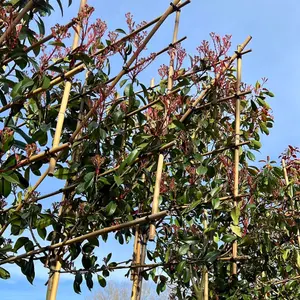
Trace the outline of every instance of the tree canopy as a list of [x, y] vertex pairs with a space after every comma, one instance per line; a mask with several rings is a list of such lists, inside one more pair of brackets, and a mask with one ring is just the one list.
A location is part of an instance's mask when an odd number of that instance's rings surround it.
[[[0, 278], [9, 280], [10, 276], [4, 265], [15, 263], [31, 284], [35, 278], [35, 265], [42, 263], [50, 272], [48, 299], [52, 299], [55, 282], [62, 273], [74, 274], [74, 292], [80, 293], [83, 280], [91, 290], [96, 279], [103, 288], [110, 273], [126, 267], [138, 294], [142, 279], [155, 281], [158, 295], [169, 285], [172, 299], [297, 299], [299, 295], [300, 242], [299, 237], [299, 148], [288, 145], [278, 163], [267, 158], [262, 169], [257, 166], [255, 154], [261, 147], [260, 139], [263, 134], [268, 135], [274, 121], [268, 99], [275, 96], [267, 89], [267, 78], [250, 84], [241, 80], [242, 59], [247, 59], [249, 37], [237, 48], [231, 46], [231, 35], [221, 36], [212, 32], [210, 41], [199, 41], [194, 53], [188, 54], [184, 48], [184, 39], [177, 38], [180, 12], [191, 1], [175, 1], [154, 21], [136, 23], [132, 14], [125, 14], [125, 29], [109, 30], [105, 20], [89, 21], [95, 10], [83, 0], [78, 14], [66, 25], [56, 24], [48, 33], [43, 20], [54, 12], [50, 1], [34, 1], [2, 0], [0, 11], [0, 98], [1, 102], [0, 161]], [[95, 253], [111, 234], [116, 237], [122, 247], [135, 238], [134, 255], [126, 262], [115, 261], [115, 248], [101, 262]], [[155, 53], [148, 53], [147, 45], [166, 19], [176, 14], [173, 41]], [[145, 83], [141, 82], [140, 75], [160, 55], [165, 53], [167, 62]], [[65, 187], [44, 195], [38, 188], [49, 176], [65, 182]], [[62, 202], [51, 202], [51, 196], [62, 194]], [[155, 241], [154, 251], [146, 248], [148, 239]], [[158, 78], [157, 84], [150, 82], [152, 77]], [[63, 12], [61, 1], [57, 0], [59, 6]], [[113, 75], [111, 69], [120, 71]]]

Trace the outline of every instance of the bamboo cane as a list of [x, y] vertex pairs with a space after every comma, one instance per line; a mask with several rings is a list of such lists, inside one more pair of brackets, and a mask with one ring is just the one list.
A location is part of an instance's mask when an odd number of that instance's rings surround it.
[[[235, 123], [235, 143], [236, 147], [234, 153], [234, 197], [238, 196], [239, 192], [239, 173], [240, 147], [238, 146], [240, 142], [240, 110], [241, 112], [240, 100], [238, 96], [236, 99]], [[237, 70], [236, 89], [236, 93], [238, 94], [240, 90], [241, 82], [241, 76], [242, 58], [239, 54], [243, 49], [239, 46], [238, 45], [237, 54]], [[237, 241], [234, 241], [232, 251], [232, 256], [234, 260], [237, 256], [237, 245], [238, 247]], [[232, 275], [235, 276], [237, 275], [237, 265], [235, 261], [233, 261], [232, 266]], [[237, 207], [238, 204], [236, 200], [234, 202], [234, 207]]]
[[[137, 300], [139, 293], [139, 270], [138, 268], [134, 270], [133, 277], [133, 284], [132, 289], [131, 300]], [[140, 227], [138, 226], [136, 226], [136, 238], [135, 259], [135, 263], [136, 265], [140, 265], [141, 259], [141, 250], [140, 231]]]
[[[62, 131], [64, 122], [65, 114], [67, 107], [71, 89], [72, 86], [71, 81], [67, 81], [65, 84], [63, 96], [58, 116], [56, 128], [52, 146], [53, 148], [58, 146], [60, 141]], [[56, 298], [60, 276], [60, 272], [55, 272], [53, 276], [49, 280], [49, 284], [48, 286], [46, 300], [55, 300]], [[79, 43], [79, 39], [82, 28], [80, 24], [77, 24], [75, 32], [72, 46], [72, 50], [74, 50], [78, 47]], [[53, 176], [56, 165], [57, 160], [52, 156], [49, 163], [49, 168], [48, 175]], [[88, 0], [81, 0], [79, 8], [79, 13], [82, 11]], [[56, 270], [61, 270], [61, 263], [59, 257], [57, 257], [55, 266]], [[59, 212], [59, 217], [62, 212], [62, 206]], [[63, 195], [62, 201], [65, 199], [65, 195]]]
[[15, 19], [12, 22], [4, 33], [0, 38], [0, 46], [2, 46], [3, 42], [4, 42], [8, 35], [10, 35], [12, 30], [14, 29], [27, 13], [28, 12], [34, 7], [34, 1], [32, 0], [30, 0], [22, 10], [23, 11], [19, 12]]
[[43, 159], [56, 153], [66, 149], [70, 147], [71, 145], [70, 143], [66, 143], [59, 146], [54, 147], [51, 149], [47, 151], [42, 152], [36, 155], [34, 155], [28, 158], [21, 160], [17, 165], [7, 169], [2, 169], [1, 168], [0, 173], [3, 173], [9, 171], [15, 170], [30, 164]]
[[44, 247], [38, 249], [32, 250], [17, 256], [12, 256], [7, 258], [0, 261], [0, 265], [13, 262], [21, 259], [29, 257], [33, 255], [39, 254], [45, 251], [53, 250], [59, 248], [70, 245], [75, 243], [84, 241], [84, 240], [100, 236], [111, 232], [118, 231], [135, 226], [139, 224], [143, 224], [151, 222], [155, 220], [164, 218], [168, 215], [169, 211], [165, 210], [155, 214], [153, 214], [124, 223], [101, 229], [67, 240], [68, 241], [61, 242]]
[[[148, 234], [143, 234], [141, 238], [142, 238], [141, 251], [140, 257], [141, 255], [140, 264], [141, 266], [145, 264], [146, 255], [147, 243], [148, 238]], [[139, 288], [138, 290], [139, 292], [137, 296], [137, 300], [141, 300], [142, 290], [143, 278], [141, 274], [144, 268], [142, 267], [140, 268], [139, 269]]]
[[[56, 298], [60, 276], [60, 274], [58, 271], [60, 271], [62, 266], [61, 263], [59, 253], [60, 253], [60, 249], [58, 249], [56, 257], [55, 269], [56, 271], [52, 276], [50, 276], [48, 283], [47, 296], [47, 300], [53, 300]], [[81, 101], [79, 115], [77, 123], [77, 127], [80, 123], [80, 119], [81, 120], [83, 116], [84, 102], [84, 98], [82, 98]], [[73, 152], [72, 159], [73, 161], [78, 162], [79, 158], [78, 156], [79, 148], [75, 148], [77, 149]], [[62, 207], [60, 207], [59, 214], [60, 217], [64, 212]], [[61, 200], [62, 204], [65, 200], [65, 198], [66, 194], [64, 193]], [[87, 73], [86, 71], [85, 81], [86, 81], [89, 75], [89, 70]], [[66, 186], [68, 185], [68, 181], [66, 181]], [[76, 180], [76, 175], [75, 178]]]
[[[135, 237], [134, 242], [133, 253], [132, 264], [136, 264], [137, 251], [137, 247], [139, 235], [139, 226], [136, 226], [135, 231]], [[130, 280], [133, 281], [134, 281], [135, 273], [135, 271], [132, 271], [131, 273]]]
[[[203, 274], [204, 282], [203, 299], [204, 300], [208, 300], [209, 294], [209, 283], [208, 270], [206, 266], [204, 266]], [[207, 229], [207, 211], [205, 209], [204, 213], [204, 215], [203, 226], [204, 230]]]
[[[70, 81], [67, 81], [65, 84], [63, 96], [58, 116], [56, 128], [52, 146], [53, 148], [58, 146], [60, 141], [62, 131], [64, 122], [65, 114], [67, 107], [71, 89], [72, 85]], [[74, 36], [74, 38], [72, 46], [72, 50], [74, 50], [78, 47], [80, 34], [82, 28], [80, 24], [77, 24]], [[53, 156], [50, 160], [49, 167], [49, 171], [48, 175], [53, 176], [54, 171], [56, 164], [56, 160]], [[79, 9], [79, 13], [81, 12], [86, 4], [87, 0], [81, 0]]]
[[[152, 206], [152, 214], [154, 214], [158, 213], [159, 207], [159, 203], [160, 187], [161, 179], [162, 175], [163, 165], [164, 156], [161, 154], [159, 154], [157, 169], [156, 175], [156, 179], [155, 183], [153, 199]], [[156, 235], [156, 231], [155, 224], [150, 224], [149, 235], [149, 240], [152, 241], [153, 241]]]
[[[140, 300], [142, 292], [142, 280], [143, 280], [142, 276], [140, 276], [141, 269], [137, 268], [139, 269], [135, 269], [132, 278], [133, 282], [132, 291], [132, 299], [135, 300]], [[147, 241], [147, 237], [143, 234], [143, 242], [140, 247], [140, 249], [138, 249], [137, 244], [139, 240], [139, 232], [136, 232], [135, 241], [135, 249], [134, 247], [135, 253], [134, 251], [135, 255], [136, 258], [138, 254], [139, 256], [139, 260], [140, 264], [144, 264], [145, 263], [146, 245]], [[153, 88], [155, 84], [154, 78], [152, 78], [150, 83], [150, 87]], [[145, 182], [145, 174], [143, 174], [142, 177], [142, 181]], [[142, 209], [141, 205], [139, 209]], [[140, 250], [139, 252], [137, 251]]]
[[[169, 67], [168, 80], [168, 89], [169, 91], [173, 88], [173, 84], [174, 66], [174, 56], [172, 52], [171, 54]], [[178, 34], [180, 15], [180, 11], [179, 9], [176, 13], [174, 29], [173, 34], [172, 44], [174, 45], [178, 38]], [[178, 3], [181, 4], [181, 1]]]

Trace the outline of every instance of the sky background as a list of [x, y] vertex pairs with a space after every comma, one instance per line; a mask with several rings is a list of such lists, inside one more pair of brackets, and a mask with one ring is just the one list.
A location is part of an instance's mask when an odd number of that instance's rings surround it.
[[[232, 51], [250, 35], [254, 38], [248, 47], [252, 49], [252, 53], [245, 55], [243, 61], [243, 80], [249, 84], [255, 84], [256, 80], [266, 76], [269, 80], [266, 87], [275, 94], [275, 98], [271, 98], [269, 102], [273, 110], [275, 121], [274, 128], [270, 131], [270, 135], [262, 137], [262, 150], [256, 155], [258, 160], [270, 155], [272, 159], [277, 160], [280, 153], [289, 145], [300, 146], [300, 124], [299, 120], [300, 102], [298, 98], [300, 77], [299, 39], [300, 19], [300, 0], [288, 0], [284, 2], [277, 0], [253, 0], [249, 1], [231, 0], [213, 0], [207, 1], [193, 0], [192, 3], [183, 8], [180, 21], [179, 38], [185, 36], [189, 37], [181, 44], [190, 53], [195, 53], [195, 49], [203, 39], [209, 39], [209, 32], [215, 32], [220, 35], [231, 34], [233, 45]], [[170, 0], [130, 0], [124, 1], [112, 0], [108, 1], [94, 0], [89, 0], [88, 4], [96, 8], [92, 18], [99, 18], [107, 22], [109, 29], [126, 28], [125, 19], [125, 13], [132, 12], [137, 23], [144, 20], [149, 21], [161, 15], [169, 5]], [[45, 299], [47, 273], [39, 266], [36, 271], [36, 278], [32, 287], [16, 267], [10, 266], [11, 280], [0, 281], [1, 300], [29, 299], [34, 300]], [[158, 33], [153, 39], [149, 48], [150, 52], [158, 51], [167, 46], [171, 41], [175, 14], [173, 14], [163, 25]], [[118, 248], [118, 244], [112, 236], [106, 246], [103, 242], [100, 248], [99, 257], [108, 253], [114, 251], [115, 262], [128, 259], [132, 252], [132, 244]], [[72, 277], [64, 275], [61, 280], [57, 300], [86, 299], [90, 294], [83, 284], [82, 295], [74, 294], [72, 286]], [[65, 24], [77, 13], [80, 0], [73, 0], [73, 5], [69, 8], [65, 7], [64, 17], [61, 16], [59, 9], [47, 20], [47, 33], [55, 23]], [[163, 63], [168, 64], [168, 55], [162, 55], [155, 65], [149, 67], [148, 71], [142, 74], [142, 81], [149, 82], [154, 75], [158, 80], [157, 67]], [[49, 178], [41, 188], [43, 194], [53, 191], [53, 182]], [[113, 273], [112, 280], [122, 283], [123, 273]], [[53, 201], [60, 201], [59, 197], [49, 199]], [[98, 289], [96, 281], [93, 293]], [[56, 0], [52, 0], [53, 5], [56, 9]]]

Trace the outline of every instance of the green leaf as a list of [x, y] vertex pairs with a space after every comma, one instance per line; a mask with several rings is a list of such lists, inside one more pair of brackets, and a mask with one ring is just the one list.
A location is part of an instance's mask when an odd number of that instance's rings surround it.
[[11, 183], [4, 179], [5, 178], [0, 178], [0, 195], [2, 195], [4, 197], [8, 197], [10, 195], [11, 191]]
[[213, 252], [208, 252], [204, 258], [204, 260], [210, 263], [213, 263], [218, 257], [220, 253], [219, 251], [211, 251]]
[[89, 290], [90, 290], [90, 292], [93, 287], [93, 283], [92, 276], [94, 276], [90, 273], [86, 273], [85, 276], [86, 284]]
[[264, 93], [270, 97], [274, 97], [275, 96], [272, 92], [268, 91]]
[[47, 89], [49, 88], [51, 81], [51, 79], [49, 77], [45, 76], [44, 76], [42, 84], [42, 89], [46, 90]]
[[190, 246], [186, 244], [182, 245], [179, 249], [179, 255], [185, 255], [188, 251]]
[[109, 216], [113, 215], [116, 210], [117, 206], [117, 204], [113, 201], [111, 201], [106, 207], [105, 209], [108, 216]]
[[186, 130], [186, 128], [183, 123], [178, 120], [173, 120], [173, 124], [177, 127], [182, 130]]
[[180, 274], [184, 271], [183, 270], [186, 266], [186, 261], [182, 260], [184, 261], [182, 261], [177, 265], [176, 270], [178, 274]]
[[212, 190], [210, 192], [211, 197], [215, 197], [213, 196], [218, 193], [221, 189], [221, 186], [218, 186], [216, 187]]
[[17, 83], [16, 83], [13, 88], [11, 92], [11, 97], [13, 98], [17, 96], [18, 94], [19, 96], [19, 92], [21, 89], [22, 85], [22, 81], [21, 81]]
[[234, 226], [235, 225], [238, 225], [239, 224], [240, 210], [239, 206], [235, 206], [231, 211], [231, 217], [233, 221]]
[[3, 173], [2, 175], [1, 173], [1, 177], [2, 177], [7, 181], [13, 184], [15, 184], [19, 185], [20, 183], [18, 176], [16, 174], [12, 173], [8, 175], [8, 174]]
[[0, 268], [0, 277], [1, 279], [5, 279], [5, 280], [10, 278], [10, 273], [6, 270], [1, 267]]
[[136, 149], [134, 150], [130, 153], [126, 159], [127, 166], [128, 165], [130, 166], [135, 160], [139, 155], [140, 151], [139, 149]]
[[201, 167], [198, 167], [196, 171], [198, 175], [201, 175], [199, 176], [204, 175], [207, 173], [208, 169], [208, 168], [204, 166], [199, 166]]
[[235, 241], [237, 237], [233, 235], [230, 234], [226, 234], [222, 237], [222, 241], [226, 243], [230, 243], [234, 241], [234, 239]]
[[259, 141], [255, 140], [251, 140], [250, 144], [255, 148], [253, 149], [260, 149], [261, 147], [261, 143]]
[[238, 237], [242, 237], [241, 228], [239, 226], [233, 225], [231, 224], [230, 226], [233, 233], [235, 233]]
[[212, 205], [214, 209], [217, 209], [219, 207], [220, 203], [220, 199], [218, 198], [214, 198], [212, 201]]
[[123, 180], [120, 176], [114, 175], [114, 180], [119, 187], [123, 182]]
[[100, 286], [104, 288], [106, 286], [106, 282], [105, 278], [100, 275], [97, 275], [98, 281], [100, 285]]
[[73, 290], [74, 288], [75, 293], [79, 294], [81, 293], [81, 289], [80, 286], [82, 282], [83, 278], [82, 279], [82, 274], [78, 273], [77, 273], [75, 277], [73, 285]]
[[27, 237], [20, 237], [16, 242], [14, 246], [14, 251], [16, 252], [22, 247], [29, 241], [29, 238]]
[[249, 160], [250, 159], [251, 161], [255, 161], [255, 156], [251, 151], [247, 151], [246, 154]]
[[62, 17], [63, 15], [63, 7], [61, 1], [62, 0], [56, 0], [58, 4], [61, 11]]
[[84, 177], [84, 182], [88, 184], [89, 187], [93, 182], [94, 176], [95, 176], [95, 172], [91, 172], [87, 173]]
[[125, 85], [128, 79], [123, 79], [122, 81], [121, 79], [119, 86], [120, 84], [120, 88], [122, 88], [124, 85], [124, 83]]
[[[53, 174], [56, 178], [65, 180], [70, 178], [71, 176], [76, 174], [76, 173], [75, 169], [73, 172], [69, 169], [71, 168], [59, 168], [53, 173], [55, 174]], [[93, 176], [92, 177], [93, 179]]]
[[123, 29], [119, 28], [114, 30], [116, 31], [115, 32], [121, 33], [126, 35], [126, 33]]
[[125, 96], [130, 97], [131, 97], [135, 96], [132, 83], [128, 83], [130, 84], [127, 84], [124, 90], [124, 92]]
[[5, 96], [1, 89], [0, 90], [0, 98], [2, 106], [3, 106], [7, 105], [7, 101]]

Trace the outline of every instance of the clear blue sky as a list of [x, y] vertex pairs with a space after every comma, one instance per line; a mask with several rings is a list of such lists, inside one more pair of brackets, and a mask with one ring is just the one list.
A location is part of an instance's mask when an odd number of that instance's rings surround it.
[[[264, 158], [269, 154], [274, 161], [288, 144], [300, 147], [300, 124], [299, 120], [300, 105], [298, 89], [300, 80], [299, 36], [300, 24], [300, 0], [289, 0], [284, 2], [277, 0], [253, 0], [249, 1], [231, 0], [216, 0], [206, 1], [194, 0], [182, 10], [179, 37], [189, 36], [183, 45], [189, 52], [193, 52], [203, 39], [208, 39], [210, 31], [223, 35], [232, 33], [233, 51], [238, 43], [242, 43], [248, 35], [252, 35], [253, 39], [249, 47], [253, 49], [253, 52], [245, 56], [243, 62], [243, 81], [253, 84], [262, 77], [270, 78], [267, 86], [276, 96], [270, 101], [275, 119], [275, 125], [269, 136], [262, 139], [263, 146], [257, 158]], [[87, 2], [96, 9], [94, 16], [106, 21], [110, 29], [125, 28], [125, 12], [132, 12], [137, 22], [144, 20], [149, 21], [161, 14], [169, 4], [170, 0], [155, 0], [151, 1], [139, 0], [120, 1], [116, 0], [105, 1], [91, 0]], [[36, 279], [32, 287], [19, 272], [17, 268], [10, 267], [12, 279], [5, 281], [0, 281], [1, 299], [6, 300], [25, 299], [38, 300], [45, 299], [46, 289], [44, 285], [48, 275], [40, 267], [36, 271]], [[149, 50], [154, 52], [163, 48], [170, 43], [174, 18], [174, 14], [165, 22], [158, 35], [154, 38]], [[116, 260], [128, 259], [132, 250], [132, 244], [116, 250], [118, 245], [112, 238], [108, 244], [101, 246], [99, 256], [115, 251]], [[83, 293], [80, 297], [72, 292], [72, 281], [66, 276], [61, 280], [58, 299], [84, 299], [88, 292], [83, 286]], [[65, 23], [77, 13], [79, 0], [73, 0], [73, 6], [65, 10], [65, 15], [62, 19], [58, 9], [47, 23], [48, 29], [57, 22]], [[157, 64], [143, 74], [143, 80], [147, 82], [156, 74]], [[46, 193], [52, 190], [53, 185], [48, 180], [41, 190]], [[164, 55], [159, 59], [158, 64], [167, 63], [168, 56]], [[123, 274], [114, 274], [114, 280], [121, 280]], [[52, 200], [59, 201], [58, 197]]]

